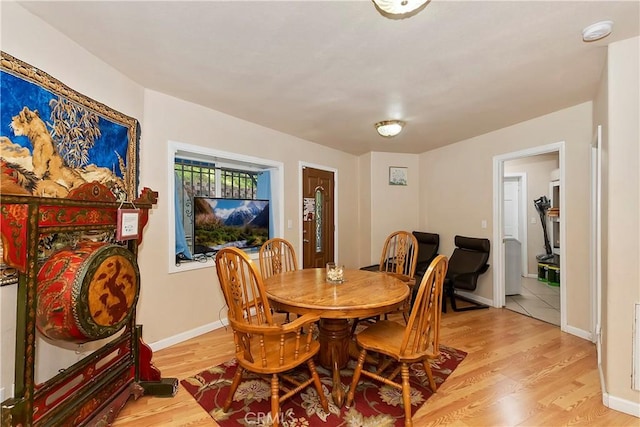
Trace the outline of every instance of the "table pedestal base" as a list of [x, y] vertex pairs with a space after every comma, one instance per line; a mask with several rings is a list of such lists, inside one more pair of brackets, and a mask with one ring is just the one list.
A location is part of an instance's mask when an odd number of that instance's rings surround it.
[[319, 338], [320, 346], [319, 359], [320, 365], [332, 371], [333, 386], [332, 393], [333, 402], [340, 408], [344, 402], [345, 392], [340, 377], [340, 369], [345, 368], [349, 360], [349, 354], [350, 330], [348, 320], [344, 319], [321, 319], [319, 323]]

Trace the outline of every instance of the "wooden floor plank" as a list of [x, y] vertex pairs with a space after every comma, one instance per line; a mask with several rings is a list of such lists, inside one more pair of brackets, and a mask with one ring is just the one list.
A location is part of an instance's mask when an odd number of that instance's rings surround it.
[[[638, 418], [606, 408], [602, 403], [595, 347], [593, 343], [562, 332], [555, 326], [503, 309], [493, 309], [444, 314], [441, 330], [441, 343], [470, 353], [434, 395], [414, 415], [414, 426], [557, 426], [576, 425], [580, 426], [637, 427], [640, 423]], [[153, 361], [165, 377], [175, 377], [182, 379], [232, 358], [234, 351], [232, 333], [229, 329], [219, 329], [155, 353]], [[113, 426], [169, 426], [217, 426], [215, 422], [181, 386], [174, 398], [144, 397], [128, 402], [118, 416]]]

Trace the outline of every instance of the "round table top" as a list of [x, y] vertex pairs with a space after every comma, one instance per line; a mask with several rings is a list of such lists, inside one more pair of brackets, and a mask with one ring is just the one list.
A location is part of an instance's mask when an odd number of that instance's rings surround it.
[[400, 306], [409, 295], [409, 287], [402, 281], [390, 275], [384, 273], [359, 270], [345, 270], [344, 276], [345, 280], [342, 284], [333, 284], [326, 281], [324, 268], [312, 268], [278, 274], [264, 280], [267, 296], [272, 303], [279, 308], [296, 314], [317, 313], [323, 318], [331, 318], [338, 319], [374, 316], [388, 312]]

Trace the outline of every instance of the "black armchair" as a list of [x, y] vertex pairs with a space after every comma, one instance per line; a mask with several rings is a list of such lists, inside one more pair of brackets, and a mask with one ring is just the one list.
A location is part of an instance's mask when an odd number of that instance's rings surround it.
[[[425, 232], [413, 231], [412, 234], [416, 237], [418, 244], [418, 251], [415, 276], [416, 284], [420, 285], [422, 279], [433, 259], [438, 255], [439, 243], [439, 234]], [[419, 286], [413, 286], [411, 305], [412, 307], [415, 299]]]
[[[456, 247], [449, 260], [449, 264], [444, 284], [445, 295], [449, 298], [453, 311], [463, 311], [488, 308], [487, 305], [481, 304], [459, 295], [456, 293], [456, 289], [468, 291], [472, 291], [476, 289], [478, 277], [487, 271], [489, 267], [488, 261], [490, 253], [490, 242], [488, 239], [459, 236], [455, 236], [455, 243]], [[464, 307], [458, 307], [456, 303], [456, 298], [472, 304]], [[446, 297], [443, 303], [443, 309], [446, 313]]]

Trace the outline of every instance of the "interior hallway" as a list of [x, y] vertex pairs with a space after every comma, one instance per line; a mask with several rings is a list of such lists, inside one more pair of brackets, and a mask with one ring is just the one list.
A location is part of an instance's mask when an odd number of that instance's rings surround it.
[[560, 287], [551, 286], [544, 282], [537, 281], [537, 278], [531, 278], [521, 277], [521, 293], [517, 295], [506, 296], [506, 308], [519, 313], [559, 326], [560, 324]]

